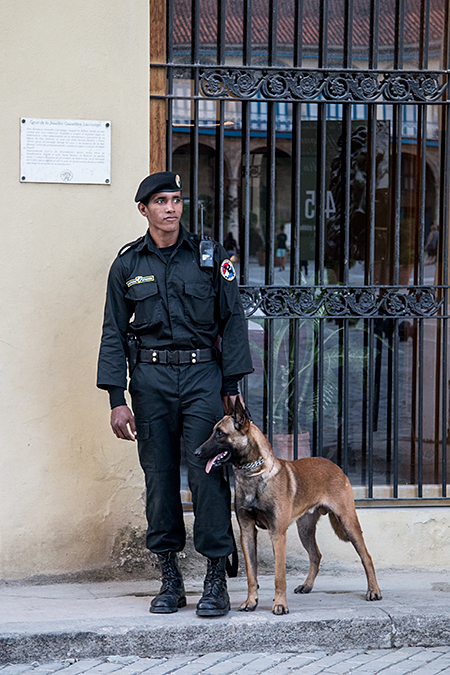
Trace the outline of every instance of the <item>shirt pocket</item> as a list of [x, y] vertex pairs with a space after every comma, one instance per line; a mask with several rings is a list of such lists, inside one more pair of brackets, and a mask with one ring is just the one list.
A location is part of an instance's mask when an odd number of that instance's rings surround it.
[[158, 287], [156, 281], [133, 285], [126, 294], [125, 297], [134, 303], [135, 318], [132, 323], [133, 328], [137, 328], [141, 326], [151, 326], [161, 321], [161, 299]]
[[198, 324], [209, 325], [213, 324], [215, 319], [214, 312], [214, 290], [211, 284], [203, 282], [190, 282], [186, 281], [184, 287], [185, 314], [190, 318], [193, 323]]

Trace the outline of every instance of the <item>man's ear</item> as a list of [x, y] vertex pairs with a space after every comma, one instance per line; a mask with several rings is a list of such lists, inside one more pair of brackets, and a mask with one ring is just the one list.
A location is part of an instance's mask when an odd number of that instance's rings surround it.
[[224, 402], [224, 409], [225, 415], [233, 416], [234, 414], [235, 408], [233, 403], [229, 395], [227, 395]]
[[138, 202], [137, 207], [139, 211], [142, 216], [147, 217], [148, 210], [146, 205], [144, 203], [140, 202]]
[[234, 417], [235, 428], [245, 432], [248, 428], [250, 424], [250, 420], [244, 407], [241, 401], [240, 396], [236, 396]]

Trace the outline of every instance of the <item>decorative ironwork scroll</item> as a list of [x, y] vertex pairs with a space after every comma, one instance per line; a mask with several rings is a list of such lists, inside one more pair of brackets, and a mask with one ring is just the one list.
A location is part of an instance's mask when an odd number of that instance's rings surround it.
[[259, 93], [264, 100], [283, 100], [307, 102], [318, 99], [335, 102], [358, 101], [369, 103], [378, 100], [393, 102], [433, 102], [442, 97], [447, 85], [440, 82], [440, 74], [432, 71], [365, 71], [348, 70], [344, 71], [293, 69], [277, 69], [276, 71], [264, 69], [222, 68], [213, 67], [201, 69], [200, 85], [202, 94], [207, 97], [218, 98], [235, 98], [246, 99], [256, 97]]
[[443, 305], [443, 300], [437, 298], [437, 289], [428, 287], [390, 287], [385, 286], [367, 287], [353, 287], [337, 286], [329, 287], [287, 286], [279, 287], [272, 286], [268, 287], [240, 287], [240, 294], [247, 319], [257, 313], [269, 318], [294, 318], [298, 317], [321, 318], [398, 318], [408, 316], [412, 318], [422, 318], [434, 316]]

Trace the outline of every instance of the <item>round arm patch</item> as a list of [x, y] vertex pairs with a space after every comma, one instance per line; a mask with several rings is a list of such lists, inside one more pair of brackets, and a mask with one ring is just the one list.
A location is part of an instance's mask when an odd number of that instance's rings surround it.
[[236, 277], [236, 273], [234, 267], [232, 263], [229, 259], [225, 259], [222, 263], [220, 268], [220, 272], [223, 278], [227, 280], [228, 281], [233, 281]]

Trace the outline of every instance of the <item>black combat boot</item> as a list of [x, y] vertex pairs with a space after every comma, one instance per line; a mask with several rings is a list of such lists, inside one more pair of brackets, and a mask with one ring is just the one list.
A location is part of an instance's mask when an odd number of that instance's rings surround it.
[[214, 559], [208, 559], [207, 571], [204, 583], [204, 589], [203, 594], [197, 605], [196, 612], [198, 616], [222, 616], [227, 614], [230, 609], [230, 599], [227, 591], [226, 574], [226, 557]]
[[162, 584], [158, 595], [151, 600], [150, 613], [172, 613], [177, 612], [178, 608], [186, 607], [186, 599], [184, 585], [181, 573], [178, 567], [176, 553], [172, 552], [166, 552], [168, 553], [158, 554], [158, 559], [160, 564], [162, 575]]

